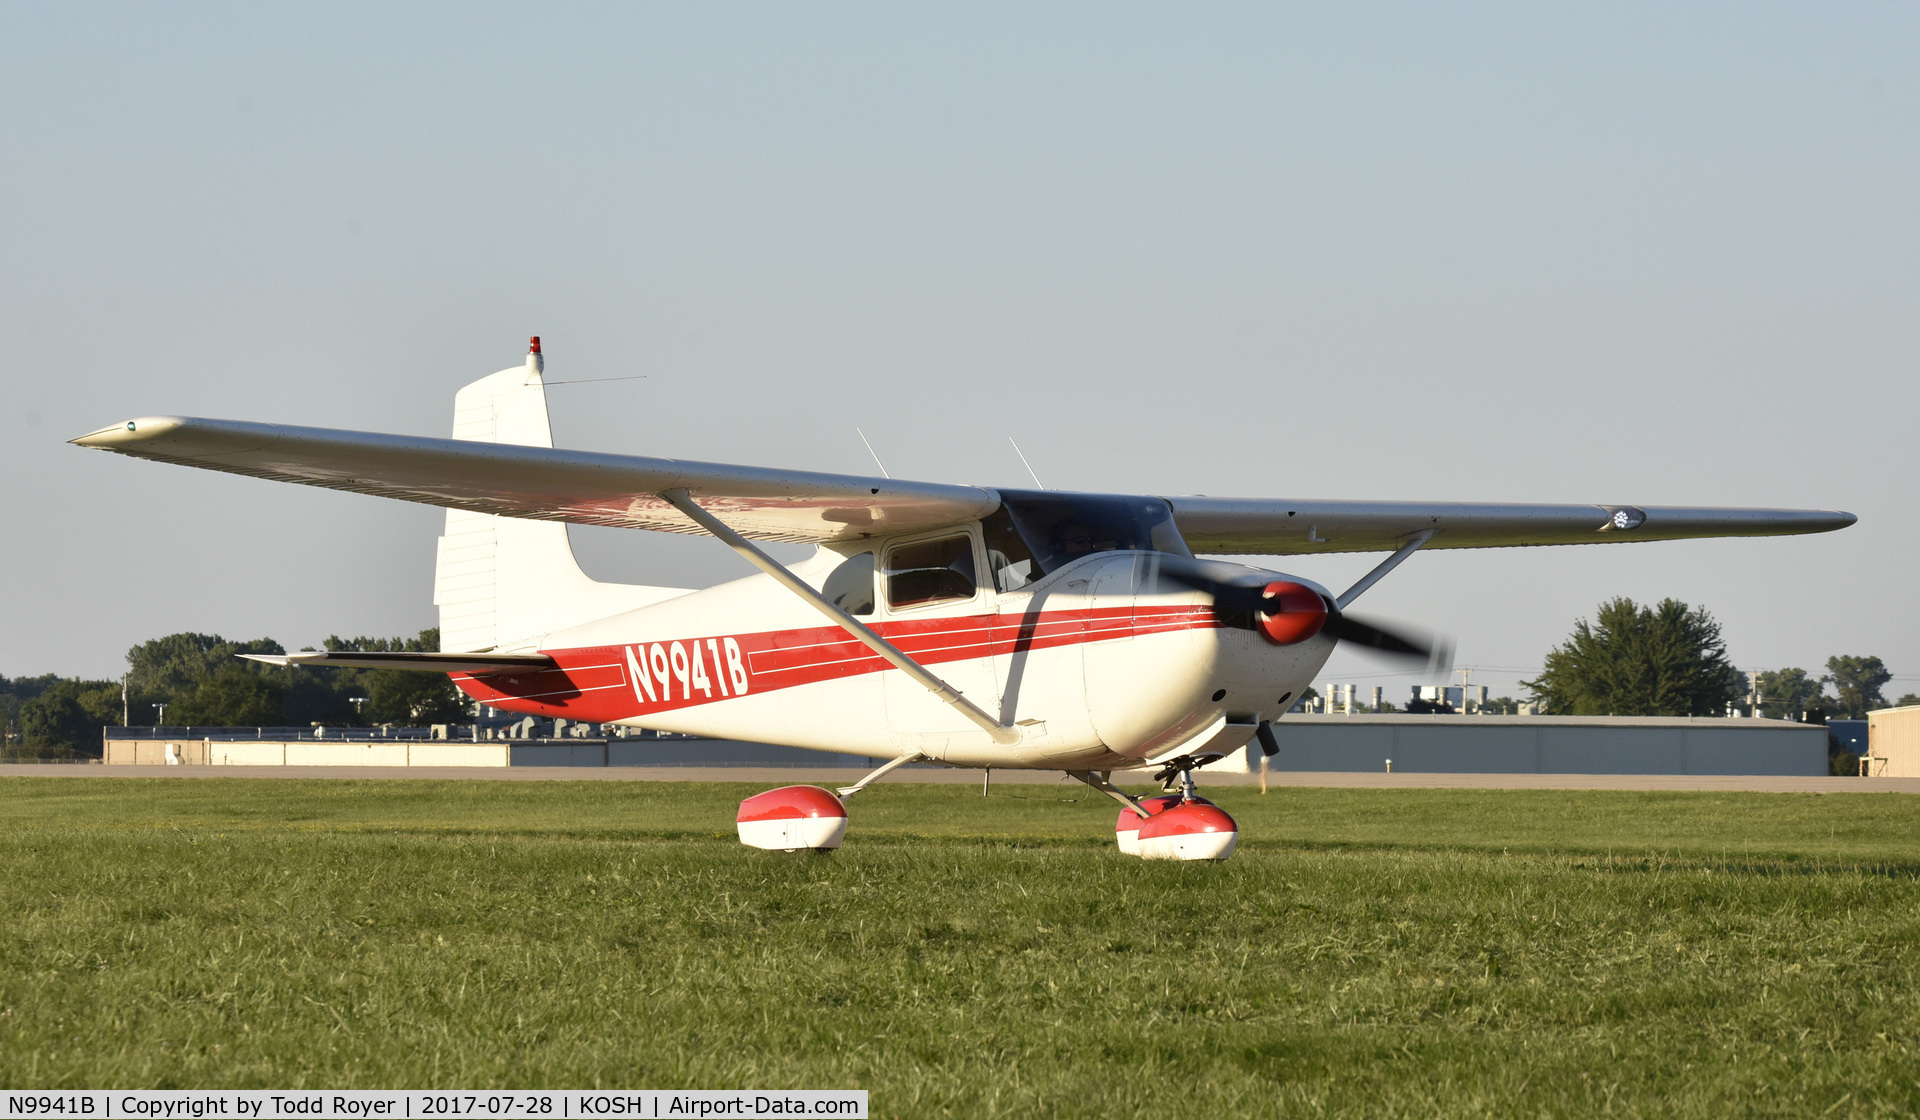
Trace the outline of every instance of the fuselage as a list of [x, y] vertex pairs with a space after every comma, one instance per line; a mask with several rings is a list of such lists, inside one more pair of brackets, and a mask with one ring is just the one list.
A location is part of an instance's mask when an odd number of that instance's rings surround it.
[[[1136, 550], [1094, 551], [1055, 565], [1040, 578], [1006, 589], [1005, 555], [984, 548], [978, 524], [911, 539], [825, 547], [794, 572], [830, 596], [849, 568], [866, 564], [869, 597], [849, 604], [874, 631], [1021, 734], [1018, 742], [1005, 747], [766, 575], [752, 576], [548, 635], [537, 645], [559, 668], [517, 675], [454, 676], [472, 698], [503, 710], [722, 738], [741, 738], [883, 758], [913, 751], [954, 765], [1062, 769], [1124, 769], [1212, 742], [1229, 750], [1245, 743], [1259, 720], [1277, 718], [1322, 667], [1335, 642], [1324, 636], [1284, 647], [1225, 623], [1206, 594], [1159, 575], [1160, 553]], [[910, 565], [965, 550], [969, 570], [994, 572], [974, 585], [942, 568]]]

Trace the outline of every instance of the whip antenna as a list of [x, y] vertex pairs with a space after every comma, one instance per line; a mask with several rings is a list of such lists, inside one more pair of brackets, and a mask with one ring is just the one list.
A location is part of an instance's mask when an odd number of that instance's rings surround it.
[[861, 428], [856, 427], [856, 431], [860, 436], [884, 477], [890, 480], [891, 476], [887, 470]]
[[1024, 453], [1010, 434], [1009, 440], [1017, 454], [1033, 479], [1037, 488], [1043, 490], [1047, 489], [1040, 480]]

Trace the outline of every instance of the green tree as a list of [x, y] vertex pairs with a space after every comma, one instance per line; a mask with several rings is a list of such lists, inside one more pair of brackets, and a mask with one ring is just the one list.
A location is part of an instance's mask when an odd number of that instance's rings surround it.
[[[107, 723], [118, 723], [118, 683], [101, 681], [86, 682], [75, 679], [57, 681], [18, 706], [19, 741], [15, 753], [22, 757], [70, 757], [99, 754], [102, 728]], [[108, 693], [114, 698], [111, 708], [103, 701]]]
[[37, 696], [63, 679], [56, 674], [46, 674], [39, 677], [10, 679], [0, 675], [0, 695], [10, 695], [23, 702]]
[[236, 663], [224, 666], [200, 683], [191, 695], [173, 702], [175, 707], [169, 710], [169, 719], [174, 725], [213, 726], [276, 725], [281, 721], [281, 684]]
[[1835, 699], [1827, 709], [1829, 718], [1864, 718], [1869, 710], [1886, 707], [1886, 702], [1880, 691], [1882, 686], [1891, 681], [1892, 676], [1879, 657], [1834, 656], [1827, 660], [1828, 675], [1823, 680], [1834, 685]]
[[348, 671], [336, 669], [290, 668], [276, 675], [281, 687], [281, 722], [290, 726], [304, 727], [316, 723], [332, 726], [357, 726], [364, 723], [349, 697], [367, 695], [356, 683], [357, 679], [341, 680]]
[[21, 730], [19, 724], [20, 699], [9, 692], [0, 692], [0, 756], [11, 756], [17, 746], [21, 745]]
[[8, 757], [25, 757], [23, 733], [20, 721], [20, 714], [23, 704], [37, 696], [61, 679], [55, 675], [51, 674], [36, 678], [17, 678], [11, 680], [0, 674], [0, 753]]
[[[278, 677], [283, 680], [286, 671], [259, 663], [240, 660], [239, 653], [282, 654], [285, 648], [269, 637], [234, 643], [216, 634], [178, 632], [134, 646], [127, 655], [132, 706], [137, 707], [140, 720], [157, 719], [156, 703], [168, 704], [167, 721], [175, 725], [188, 724], [182, 704], [193, 710], [193, 699], [204, 684], [231, 666], [263, 678]], [[265, 723], [278, 723], [282, 717], [277, 713]]]
[[1592, 622], [1578, 620], [1568, 641], [1548, 654], [1539, 678], [1520, 682], [1551, 714], [1673, 716], [1722, 714], [1727, 703], [1744, 694], [1744, 679], [1729, 661], [1718, 625], [1708, 612], [1669, 598], [1650, 608], [1621, 596], [1600, 605]]
[[[458, 722], [471, 716], [470, 702], [445, 674], [412, 670], [332, 668], [334, 693], [343, 696], [366, 697], [368, 701], [358, 715], [364, 722], [378, 724], [421, 725]], [[363, 635], [349, 640], [331, 636], [323, 644], [328, 651], [394, 652], [437, 652], [439, 648], [439, 628], [424, 629], [414, 638], [375, 638]]]
[[1821, 680], [1810, 676], [1805, 670], [1796, 667], [1761, 672], [1759, 676], [1762, 715], [1767, 718], [1791, 720], [1800, 718], [1821, 691]]
[[398, 670], [375, 670], [370, 672], [370, 699], [366, 714], [374, 724], [426, 725], [457, 722], [471, 718], [470, 702], [443, 674]]
[[1913, 693], [1906, 693], [1896, 700], [1894, 706], [1900, 707], [1915, 706], [1920, 706], [1920, 696]]

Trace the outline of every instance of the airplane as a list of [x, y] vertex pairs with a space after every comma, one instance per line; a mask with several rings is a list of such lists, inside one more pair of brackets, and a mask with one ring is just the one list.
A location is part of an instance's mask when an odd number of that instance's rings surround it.
[[[1115, 839], [1122, 851], [1152, 859], [1225, 860], [1238, 844], [1235, 821], [1196, 792], [1193, 772], [1251, 744], [1277, 754], [1273, 729], [1341, 642], [1437, 667], [1451, 656], [1445, 642], [1347, 613], [1363, 593], [1418, 550], [1609, 543], [1831, 532], [1857, 520], [1830, 510], [1218, 498], [1003, 489], [558, 449], [552, 446], [539, 337], [523, 361], [457, 391], [451, 439], [171, 416], [140, 417], [75, 438], [72, 443], [144, 459], [446, 507], [433, 595], [442, 620], [440, 653], [303, 652], [255, 659], [286, 665], [372, 666], [442, 672], [479, 704], [538, 716], [865, 755], [883, 763], [849, 787], [786, 786], [744, 799], [735, 822], [742, 843], [762, 849], [830, 851], [843, 843], [851, 798], [903, 764], [1060, 771], [1121, 803]], [[762, 573], [699, 590], [599, 582], [581, 571], [568, 544], [567, 523], [715, 536]], [[1303, 577], [1206, 557], [1386, 552], [1370, 573], [1339, 594]], [[1151, 772], [1166, 793], [1139, 799], [1114, 785], [1114, 772]], [[783, 565], [754, 542], [812, 543], [810, 558]]]

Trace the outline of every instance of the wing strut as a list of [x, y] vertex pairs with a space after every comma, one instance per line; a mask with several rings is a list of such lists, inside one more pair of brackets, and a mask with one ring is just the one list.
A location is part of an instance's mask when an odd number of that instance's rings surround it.
[[869, 628], [819, 593], [749, 541], [694, 502], [685, 487], [661, 491], [659, 496], [815, 608], [862, 643], [987, 732], [997, 744], [1012, 746], [1020, 741], [1020, 732], [1012, 726], [1003, 724]]
[[846, 787], [838, 787], [838, 795], [843, 803], [879, 778], [903, 765], [925, 760], [926, 756], [920, 752], [914, 751], [898, 756], [867, 775], [853, 785]]
[[1414, 533], [1393, 553], [1336, 599], [1335, 603], [1336, 609], [1344, 610], [1348, 605], [1435, 536], [1436, 530], [1428, 529]]

